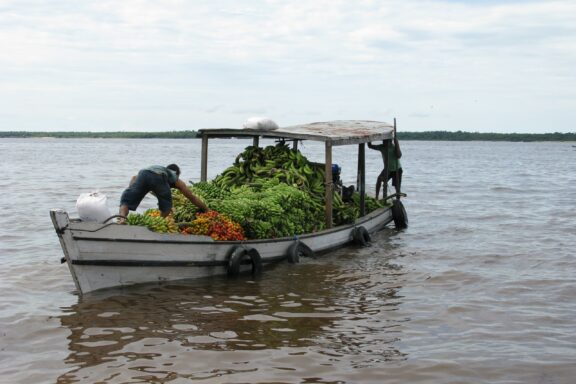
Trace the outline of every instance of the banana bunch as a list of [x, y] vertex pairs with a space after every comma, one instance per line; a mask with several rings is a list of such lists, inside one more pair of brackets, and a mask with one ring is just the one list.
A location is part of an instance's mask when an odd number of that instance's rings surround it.
[[[190, 222], [194, 220], [198, 211], [198, 207], [192, 203], [178, 190], [172, 190], [173, 207], [172, 214], [176, 222], [181, 223]], [[208, 182], [200, 182], [188, 186], [191, 192], [202, 201], [208, 205], [207, 202], [211, 200], [217, 200], [222, 198], [225, 192], [223, 190], [212, 183]]]
[[[374, 198], [369, 196], [365, 196], [365, 208], [367, 212], [371, 212], [377, 209], [382, 208], [386, 205], [391, 205], [391, 200], [389, 200], [386, 203], [382, 201], [377, 200]], [[352, 194], [352, 200], [355, 205], [359, 206], [360, 204], [360, 195], [357, 191]]]
[[323, 196], [325, 188], [324, 183], [324, 176], [325, 172], [323, 164], [312, 163], [299, 151], [293, 151], [284, 141], [276, 145], [263, 148], [251, 146], [246, 147], [242, 153], [238, 155], [233, 165], [225, 170], [214, 179], [214, 185], [222, 189], [230, 189], [236, 186], [248, 184], [257, 187], [261, 184], [261, 179], [275, 179], [279, 182], [285, 183], [319, 196]]
[[143, 214], [133, 213], [129, 214], [127, 218], [127, 225], [133, 225], [144, 226], [151, 230], [155, 232], [162, 233], [178, 233], [178, 226], [171, 215], [165, 218], [161, 216], [159, 210], [150, 209]]
[[218, 187], [214, 184], [210, 182], [199, 182], [191, 185], [190, 188], [193, 194], [205, 200], [211, 200], [218, 199], [222, 198], [225, 193], [222, 189]]
[[354, 222], [359, 216], [359, 206], [355, 204], [348, 204], [343, 201], [341, 195], [336, 193], [333, 197], [333, 202], [334, 222], [341, 224], [349, 224]]

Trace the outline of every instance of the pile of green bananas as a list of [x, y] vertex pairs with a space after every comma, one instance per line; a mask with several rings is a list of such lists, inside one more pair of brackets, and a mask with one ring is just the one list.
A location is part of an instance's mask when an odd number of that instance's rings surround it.
[[248, 238], [273, 238], [291, 236], [312, 232], [324, 228], [324, 221], [318, 219], [322, 217], [323, 207], [306, 192], [272, 178], [261, 183], [258, 188], [247, 185], [231, 188], [229, 197], [207, 203], [210, 207], [226, 215], [243, 226], [245, 234]]
[[[294, 151], [281, 141], [278, 145], [262, 148], [249, 146], [237, 157], [233, 165], [225, 170], [212, 181], [196, 183], [189, 186], [191, 192], [204, 201], [210, 208], [223, 214], [241, 225], [247, 238], [255, 239], [284, 237], [314, 232], [325, 228], [324, 209], [325, 190], [324, 181], [325, 169], [323, 164], [309, 162], [299, 151]], [[344, 202], [339, 194], [335, 193], [333, 197], [333, 216], [335, 225], [351, 223], [359, 217], [359, 193], [353, 193], [351, 201]], [[178, 191], [173, 192], [173, 214], [176, 222], [192, 222], [198, 209]], [[381, 207], [382, 203], [366, 195], [365, 203], [366, 211], [370, 212]]]
[[172, 217], [161, 217], [159, 211], [155, 209], [150, 209], [142, 214], [134, 213], [129, 214], [126, 221], [128, 225], [133, 225], [144, 226], [155, 232], [164, 233], [179, 233], [178, 226]]
[[[189, 186], [191, 191], [212, 209], [225, 215], [242, 226], [247, 238], [277, 238], [312, 232], [324, 228], [324, 220], [319, 220], [323, 215], [323, 206], [314, 199], [306, 192], [272, 178], [260, 181], [257, 188], [251, 185], [234, 186], [229, 189], [221, 191], [216, 198], [211, 192], [215, 187], [214, 182], [199, 182]], [[191, 222], [196, 215], [196, 207], [181, 196], [176, 196], [181, 193], [175, 190], [173, 214], [177, 222]]]
[[233, 165], [228, 168], [214, 179], [214, 185], [226, 190], [233, 187], [247, 184], [256, 188], [261, 187], [263, 181], [273, 178], [281, 182], [301, 189], [320, 198], [324, 198], [324, 178], [325, 172], [324, 165], [310, 162], [298, 151], [293, 151], [284, 141], [277, 144], [265, 147], [248, 146], [242, 153], [238, 155]]

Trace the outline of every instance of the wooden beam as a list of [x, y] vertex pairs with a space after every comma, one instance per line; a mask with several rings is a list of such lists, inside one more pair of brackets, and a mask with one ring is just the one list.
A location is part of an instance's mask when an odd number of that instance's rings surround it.
[[253, 145], [254, 147], [258, 147], [259, 145], [259, 136], [254, 136], [253, 139]]
[[[395, 182], [396, 185], [400, 187], [397, 188], [397, 194], [396, 199], [400, 200], [401, 196], [405, 195], [401, 193], [401, 188], [399, 176], [399, 169], [397, 169], [394, 176]], [[394, 139], [398, 140], [397, 139], [397, 133], [396, 118], [394, 118]], [[399, 143], [396, 140], [395, 144]], [[399, 161], [399, 159], [396, 160]]]
[[355, 187], [358, 192], [360, 191], [361, 175], [361, 170], [360, 151], [360, 145], [362, 144], [359, 144], [358, 147], [359, 148], [357, 166], [357, 172], [356, 185]]
[[332, 228], [332, 224], [333, 192], [332, 165], [332, 144], [328, 140], [325, 144], [325, 220], [327, 229]]
[[366, 182], [365, 173], [365, 144], [364, 143], [360, 144], [359, 143], [358, 160], [359, 175], [360, 183], [359, 181], [360, 204], [360, 217], [364, 216], [366, 211], [365, 208], [365, 198], [366, 190], [365, 186]]
[[207, 176], [208, 154], [208, 136], [203, 134], [202, 139], [201, 160], [201, 171], [200, 180], [205, 182], [206, 180], [207, 182]]
[[390, 147], [391, 140], [387, 140], [383, 143], [385, 143], [384, 158], [384, 175], [385, 175], [383, 183], [382, 188], [383, 197], [387, 196], [388, 190], [389, 165], [388, 162]]

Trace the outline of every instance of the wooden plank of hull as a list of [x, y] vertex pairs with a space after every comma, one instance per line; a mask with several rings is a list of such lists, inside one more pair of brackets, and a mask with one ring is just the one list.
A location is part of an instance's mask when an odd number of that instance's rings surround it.
[[217, 275], [226, 273], [226, 269], [222, 266], [204, 267], [129, 267], [90, 265], [74, 265], [73, 268], [80, 286], [80, 293], [84, 294], [102, 289], [146, 283], [160, 282], [193, 279]]

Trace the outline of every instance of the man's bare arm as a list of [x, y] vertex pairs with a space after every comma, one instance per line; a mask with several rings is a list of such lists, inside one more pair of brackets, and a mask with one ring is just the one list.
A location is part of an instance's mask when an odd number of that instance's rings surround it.
[[182, 180], [178, 180], [175, 185], [178, 190], [180, 190], [183, 195], [191, 202], [199, 208], [205, 211], [208, 211], [209, 209], [204, 202], [197, 197], [193, 194]]

